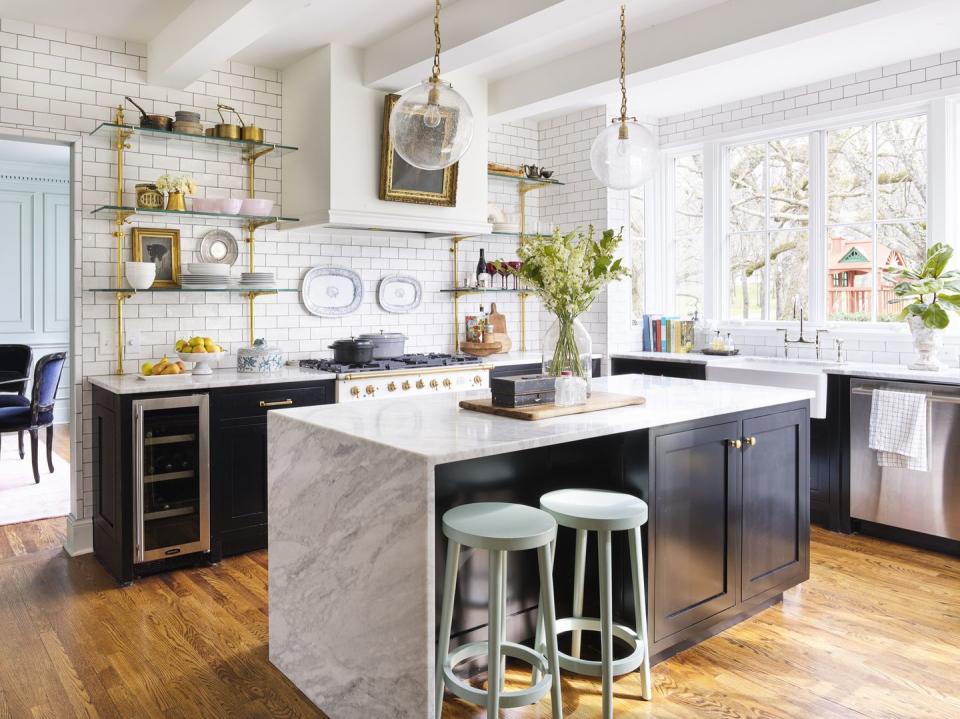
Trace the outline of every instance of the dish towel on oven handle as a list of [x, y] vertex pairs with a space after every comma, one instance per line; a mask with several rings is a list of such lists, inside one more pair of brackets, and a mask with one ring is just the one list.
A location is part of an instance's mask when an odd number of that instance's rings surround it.
[[873, 393], [869, 429], [869, 447], [877, 452], [877, 462], [879, 467], [891, 467], [922, 471], [928, 471], [927, 394], [874, 389]]

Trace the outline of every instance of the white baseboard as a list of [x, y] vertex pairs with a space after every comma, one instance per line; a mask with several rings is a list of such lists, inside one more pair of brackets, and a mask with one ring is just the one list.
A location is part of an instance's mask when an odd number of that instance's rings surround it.
[[64, 548], [68, 555], [73, 557], [93, 552], [92, 519], [76, 519], [73, 515], [69, 515], [67, 519], [67, 537], [64, 544]]

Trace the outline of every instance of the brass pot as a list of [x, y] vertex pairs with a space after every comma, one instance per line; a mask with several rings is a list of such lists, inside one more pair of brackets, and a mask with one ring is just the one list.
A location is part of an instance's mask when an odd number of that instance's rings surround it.
[[234, 139], [232, 140], [240, 139], [240, 128], [238, 125], [226, 123], [219, 123], [215, 125], [215, 131], [214, 133], [216, 137], [226, 139]]
[[247, 141], [259, 143], [263, 143], [264, 134], [263, 129], [253, 125], [248, 126], [241, 127], [241, 139]]

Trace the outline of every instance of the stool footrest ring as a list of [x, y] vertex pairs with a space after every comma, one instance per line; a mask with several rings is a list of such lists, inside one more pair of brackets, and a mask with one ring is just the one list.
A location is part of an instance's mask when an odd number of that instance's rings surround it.
[[[613, 661], [611, 668], [611, 676], [620, 676], [634, 671], [644, 664], [644, 645], [634, 630], [623, 625], [613, 624], [612, 631], [614, 636], [631, 646], [632, 652], [627, 656]], [[603, 662], [576, 658], [559, 651], [559, 661], [561, 668], [584, 676], [603, 677]], [[598, 618], [579, 617], [558, 618], [556, 625], [558, 635], [575, 630], [601, 632], [601, 622]]]
[[[503, 692], [500, 696], [500, 708], [516, 708], [536, 703], [551, 691], [552, 677], [548, 670], [548, 664], [544, 655], [525, 646], [511, 642], [505, 642], [500, 645], [502, 654], [522, 661], [539, 670], [542, 677], [536, 684], [522, 689]], [[444, 675], [446, 688], [463, 700], [482, 706], [486, 704], [488, 691], [471, 686], [454, 674], [454, 668], [463, 661], [488, 656], [488, 641], [479, 641], [465, 644], [449, 653], [442, 669]]]

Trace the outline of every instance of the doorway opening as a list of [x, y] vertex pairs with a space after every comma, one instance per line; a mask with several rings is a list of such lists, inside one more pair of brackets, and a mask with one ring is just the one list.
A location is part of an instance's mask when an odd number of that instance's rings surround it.
[[0, 558], [61, 545], [66, 533], [66, 517], [71, 511], [70, 431], [71, 409], [71, 312], [72, 308], [71, 149], [69, 145], [0, 138]]

